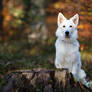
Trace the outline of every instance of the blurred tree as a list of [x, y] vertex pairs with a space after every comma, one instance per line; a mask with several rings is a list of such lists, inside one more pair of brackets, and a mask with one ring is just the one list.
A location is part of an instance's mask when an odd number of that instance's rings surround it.
[[0, 0], [0, 35], [1, 35], [3, 28], [3, 17], [2, 13], [3, 9], [3, 5], [2, 0]]
[[27, 10], [29, 7], [28, 3], [29, 4], [30, 4], [29, 1], [31, 0], [15, 0], [17, 1], [11, 0], [3, 0], [4, 10], [3, 9], [4, 21], [3, 20], [4, 27], [4, 31], [6, 35], [7, 36], [9, 36], [7, 37], [13, 39], [17, 39], [21, 38], [22, 33], [23, 34], [25, 27], [24, 23], [25, 24], [29, 24], [25, 21], [28, 20], [28, 17], [26, 16], [28, 11]]
[[27, 37], [29, 37], [29, 42], [33, 42], [39, 39], [44, 40], [48, 39], [47, 38], [47, 29], [45, 21], [46, 11], [45, 13], [45, 8], [46, 4], [45, 0], [35, 0], [37, 1], [31, 0], [31, 9], [30, 12], [31, 10], [30, 14], [31, 16], [30, 15], [31, 19], [31, 34]]
[[[20, 36], [25, 36], [25, 31], [27, 30], [28, 33], [30, 33], [30, 31], [32, 34], [32, 29], [35, 33], [39, 33], [39, 37], [43, 36], [41, 37], [44, 39], [46, 39], [46, 32], [47, 28], [46, 30], [45, 17], [46, 13], [45, 12], [45, 1], [43, 0], [35, 0], [37, 1], [31, 0], [15, 0], [17, 1], [13, 0], [4, 0], [2, 1], [2, 0], [0, 1], [1, 7], [1, 11], [2, 9], [2, 5], [3, 7], [3, 11], [4, 19], [0, 21], [3, 21], [3, 26], [4, 30], [3, 32], [5, 35], [5, 40], [9, 38], [14, 39], [18, 39], [22, 37]], [[31, 25], [31, 31], [30, 30], [30, 23]], [[3, 16], [1, 15], [0, 15], [1, 17]], [[3, 1], [3, 6], [2, 4]], [[35, 24], [35, 28], [34, 26]], [[28, 31], [29, 29], [29, 32]]]
[[30, 24], [30, 14], [29, 16], [31, 5], [31, 0], [23, 0], [24, 6], [25, 6], [24, 11], [25, 11], [24, 16], [24, 18], [25, 24]]

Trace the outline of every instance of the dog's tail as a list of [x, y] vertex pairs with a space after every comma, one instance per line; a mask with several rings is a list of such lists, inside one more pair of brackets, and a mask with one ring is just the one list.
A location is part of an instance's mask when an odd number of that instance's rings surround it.
[[84, 70], [81, 69], [79, 73], [79, 77], [81, 82], [87, 87], [88, 87], [88, 83], [85, 78], [86, 78], [86, 72], [85, 74]]

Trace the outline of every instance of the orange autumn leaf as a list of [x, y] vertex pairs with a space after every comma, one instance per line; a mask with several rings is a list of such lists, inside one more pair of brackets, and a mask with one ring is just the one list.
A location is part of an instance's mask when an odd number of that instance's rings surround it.
[[83, 25], [79, 25], [78, 27], [79, 29], [83, 29], [85, 27]]
[[5, 20], [10, 21], [11, 20], [11, 16], [7, 15], [5, 18]]
[[84, 44], [80, 44], [80, 50], [83, 51], [84, 49]]

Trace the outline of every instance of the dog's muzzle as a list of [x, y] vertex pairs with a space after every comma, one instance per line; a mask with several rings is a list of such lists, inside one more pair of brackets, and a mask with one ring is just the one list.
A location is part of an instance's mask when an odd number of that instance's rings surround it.
[[69, 31], [66, 31], [65, 33], [65, 37], [67, 38], [71, 38], [70, 37]]

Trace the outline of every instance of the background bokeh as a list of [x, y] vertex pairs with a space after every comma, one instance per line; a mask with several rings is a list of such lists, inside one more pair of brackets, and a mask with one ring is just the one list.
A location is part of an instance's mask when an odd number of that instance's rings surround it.
[[80, 22], [78, 28], [79, 34], [79, 38], [81, 54], [83, 66], [82, 66], [85, 71], [86, 71], [88, 79], [92, 79], [92, 32], [92, 0], [0, 0], [0, 89], [6, 83], [5, 76], [9, 73], [14, 70], [23, 69], [29, 69], [41, 67], [46, 68], [52, 68], [50, 64], [51, 63], [54, 61], [55, 53], [55, 49], [54, 44], [56, 39], [55, 34], [57, 27], [57, 16], [59, 12], [61, 12], [68, 18], [69, 18], [78, 13], [80, 17]]

